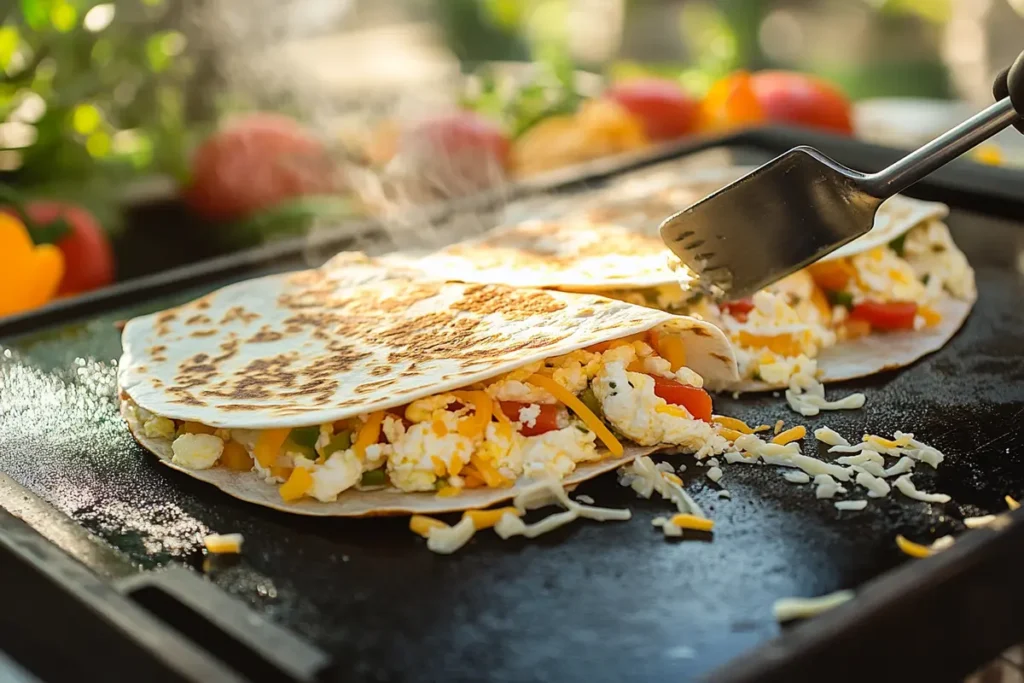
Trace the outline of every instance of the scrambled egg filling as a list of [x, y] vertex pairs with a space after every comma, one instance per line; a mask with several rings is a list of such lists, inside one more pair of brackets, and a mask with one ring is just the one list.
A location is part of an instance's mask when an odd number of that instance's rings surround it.
[[[169, 442], [173, 463], [195, 470], [218, 466], [241, 472], [252, 472], [269, 483], [279, 484], [282, 498], [291, 501], [307, 497], [329, 503], [348, 490], [391, 486], [407, 492], [437, 491], [439, 495], [454, 495], [466, 488], [512, 486], [519, 478], [563, 480], [581, 463], [597, 461], [623, 450], [616, 433], [642, 445], [672, 444], [704, 456], [723, 452], [729, 444], [710, 420], [710, 399], [702, 389], [703, 379], [690, 368], [674, 366], [655, 349], [659, 336], [642, 333], [524, 366], [485, 383], [416, 400], [404, 407], [311, 427], [262, 430], [221, 429], [156, 416], [131, 403], [145, 436]], [[699, 420], [676, 394], [676, 404], [656, 394], [655, 384], [703, 401]]]

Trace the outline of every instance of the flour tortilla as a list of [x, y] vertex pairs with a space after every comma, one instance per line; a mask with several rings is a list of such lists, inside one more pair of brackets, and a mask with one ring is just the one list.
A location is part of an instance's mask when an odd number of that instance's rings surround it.
[[[295, 513], [344, 516], [471, 509], [513, 497], [517, 488], [470, 492], [451, 498], [394, 491], [346, 492], [334, 503], [282, 501], [275, 486], [263, 482], [255, 473], [240, 474], [222, 469], [190, 470], [170, 463], [169, 441], [149, 439], [141, 430], [129, 400], [153, 414], [228, 429], [261, 429], [317, 425], [403, 405], [410, 401], [490, 379], [531, 363], [653, 328], [681, 337], [691, 369], [713, 381], [736, 381], [737, 369], [731, 346], [720, 330], [704, 322], [590, 295], [433, 281], [351, 252], [335, 258], [327, 267], [255, 279], [229, 286], [180, 307], [130, 320], [125, 327], [119, 373], [123, 413], [136, 439], [168, 465], [245, 500]], [[657, 448], [632, 449], [624, 457], [579, 467], [566, 484], [578, 483]]]
[[[716, 168], [683, 176], [668, 170], [638, 180], [598, 190], [593, 196], [580, 198], [576, 209], [567, 209], [567, 217], [561, 221], [549, 217], [498, 227], [484, 236], [452, 245], [430, 254], [393, 255], [394, 262], [442, 277], [472, 282], [492, 282], [579, 292], [611, 292], [678, 284], [686, 289], [694, 276], [675, 260], [658, 235], [659, 221], [670, 213], [696, 201], [751, 171], [749, 167]], [[821, 353], [818, 363], [825, 381], [841, 381], [907, 365], [947, 343], [964, 322], [975, 300], [964, 301], [945, 295], [936, 308], [944, 316], [941, 324], [922, 331], [876, 335], [841, 343]], [[889, 243], [916, 226], [948, 216], [948, 206], [897, 195], [880, 205], [871, 232], [830, 254], [823, 261], [849, 257]], [[746, 391], [758, 391], [781, 388], [758, 381], [743, 380], [728, 389]], [[711, 381], [708, 386], [724, 386]]]

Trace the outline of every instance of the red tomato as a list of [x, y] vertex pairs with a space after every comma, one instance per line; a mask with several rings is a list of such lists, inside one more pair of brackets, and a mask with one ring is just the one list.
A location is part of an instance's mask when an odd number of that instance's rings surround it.
[[93, 216], [81, 207], [56, 201], [39, 200], [27, 202], [24, 208], [30, 220], [42, 228], [62, 217], [70, 231], [55, 244], [64, 255], [65, 271], [57, 292], [58, 296], [74, 295], [109, 285], [114, 281], [115, 273], [114, 253], [105, 232]]
[[850, 314], [851, 319], [862, 320], [870, 324], [874, 329], [885, 330], [906, 330], [913, 329], [917, 310], [917, 304], [913, 302], [885, 302], [866, 301], [854, 306]]
[[615, 101], [641, 121], [647, 137], [653, 140], [668, 140], [680, 137], [693, 132], [697, 126], [700, 108], [699, 102], [685, 93], [675, 81], [665, 79], [647, 78], [616, 84], [606, 91], [606, 96]]
[[685, 385], [667, 378], [652, 375], [655, 382], [654, 394], [669, 403], [682, 406], [696, 419], [710, 423], [712, 416], [712, 400], [709, 394], [703, 389]]
[[751, 81], [754, 92], [762, 110], [770, 121], [827, 130], [845, 134], [853, 134], [851, 103], [842, 92], [824, 80], [805, 74], [783, 71], [763, 71], [753, 74]]
[[269, 114], [254, 114], [228, 123], [199, 146], [193, 158], [191, 183], [184, 193], [185, 200], [198, 213], [209, 220], [220, 221], [237, 220], [295, 197], [332, 192], [336, 187], [333, 165], [322, 144], [289, 117]]
[[412, 155], [419, 160], [432, 159], [436, 161], [484, 161], [497, 164], [502, 169], [507, 167], [511, 146], [510, 141], [499, 125], [473, 112], [467, 110], [433, 116], [419, 121], [401, 136], [400, 151]]
[[720, 303], [720, 308], [726, 313], [732, 316], [741, 322], [745, 321], [748, 314], [755, 308], [751, 298]]
[[[540, 404], [540, 412], [533, 427], [522, 424], [520, 431], [524, 436], [535, 436], [559, 429], [558, 423], [561, 410], [559, 406], [554, 404]], [[519, 411], [532, 404], [524, 402], [502, 401], [500, 403], [503, 412], [511, 421], [520, 422]]]

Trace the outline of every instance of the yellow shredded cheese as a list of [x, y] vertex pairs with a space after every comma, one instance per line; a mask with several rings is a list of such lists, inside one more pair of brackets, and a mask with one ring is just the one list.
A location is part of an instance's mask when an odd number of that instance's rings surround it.
[[719, 416], [717, 415], [712, 417], [712, 422], [716, 423], [725, 428], [744, 434], [750, 434], [755, 431], [740, 419], [724, 416]]
[[429, 537], [430, 529], [439, 528], [448, 528], [447, 524], [435, 518], [419, 514], [410, 516], [409, 527], [411, 531], [425, 538]]
[[212, 554], [236, 554], [241, 552], [241, 545], [243, 541], [243, 534], [235, 533], [230, 534], [210, 534], [204, 537], [203, 541], [208, 552]]
[[776, 435], [780, 434], [783, 430], [784, 426], [784, 421], [780, 419], [775, 423], [774, 428], [774, 434]]
[[670, 518], [670, 523], [680, 528], [706, 532], [712, 531], [714, 524], [713, 520], [700, 517], [691, 514], [679, 513]]
[[518, 517], [522, 516], [523, 512], [512, 506], [488, 510], [470, 510], [465, 512], [463, 516], [472, 519], [475, 527], [478, 530], [490, 528], [496, 525], [503, 515], [507, 513]]
[[442, 477], [446, 475], [447, 470], [446, 466], [444, 462], [440, 457], [436, 456], [430, 456], [430, 460], [433, 465], [434, 474], [438, 477]]
[[656, 336], [657, 342], [657, 351], [663, 358], [669, 362], [672, 372], [676, 372], [686, 364], [686, 355], [684, 346], [681, 338], [674, 335], [662, 335], [660, 334]]
[[671, 404], [666, 404], [664, 405], [659, 405], [655, 407], [655, 412], [671, 415], [685, 419], [692, 419], [692, 416], [683, 408], [679, 406]]
[[1016, 510], [1020, 508], [1021, 504], [1009, 495], [1005, 495], [1005, 501], [1010, 510]]
[[919, 559], [929, 557], [933, 551], [926, 546], [910, 541], [901, 535], [896, 535], [896, 544], [901, 551], [910, 556]]
[[753, 429], [753, 433], [758, 433], [767, 431], [771, 430], [771, 426], [763, 424], [756, 427]]
[[474, 414], [472, 418], [465, 418], [460, 421], [458, 428], [460, 435], [472, 438], [482, 436], [491, 420], [492, 414], [493, 402], [491, 398], [486, 392], [482, 391], [457, 391], [452, 394], [461, 401], [474, 407]]
[[673, 473], [669, 472], [662, 472], [662, 476], [667, 480], [677, 485], [682, 486], [683, 483], [680, 477]]
[[806, 427], [799, 425], [779, 433], [772, 439], [772, 443], [780, 445], [784, 445], [802, 439], [806, 436]]
[[292, 501], [300, 499], [311, 487], [313, 483], [312, 477], [308, 469], [301, 467], [296, 467], [292, 471], [286, 482], [280, 486], [279, 492], [283, 500], [288, 501]]
[[623, 446], [597, 416], [592, 412], [574, 395], [551, 378], [535, 374], [527, 379], [527, 383], [533, 384], [547, 391], [573, 411], [604, 444], [615, 457], [621, 456], [624, 451]]
[[381, 427], [385, 414], [382, 410], [370, 415], [367, 421], [360, 429], [355, 443], [353, 449], [356, 455], [361, 459], [365, 457], [366, 448], [376, 443], [379, 438]]
[[725, 438], [730, 441], [734, 441], [745, 435], [736, 430], [724, 427], [719, 429], [719, 434]]
[[474, 453], [469, 460], [489, 488], [498, 488], [507, 484], [505, 478], [486, 460], [476, 453]]

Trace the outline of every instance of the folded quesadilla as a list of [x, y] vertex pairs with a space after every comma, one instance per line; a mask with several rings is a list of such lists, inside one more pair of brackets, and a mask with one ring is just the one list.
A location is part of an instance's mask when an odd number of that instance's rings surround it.
[[698, 320], [591, 295], [439, 281], [348, 252], [319, 269], [266, 277], [231, 285], [186, 305], [131, 320], [125, 325], [119, 375], [122, 413], [136, 439], [170, 466], [251, 502], [302, 514], [356, 516], [380, 514], [430, 513], [483, 507], [513, 497], [522, 486], [547, 477], [575, 484], [657, 449], [671, 447], [704, 456], [723, 452], [729, 444], [711, 418], [711, 399], [702, 387], [704, 380], [725, 381], [738, 377], [730, 343], [716, 327]]
[[[795, 373], [818, 373], [823, 381], [842, 380], [908, 364], [944, 345], [963, 324], [976, 297], [973, 271], [942, 221], [949, 210], [943, 205], [897, 196], [882, 204], [871, 232], [816, 264], [776, 283], [749, 300], [717, 303], [706, 300], [693, 287], [695, 276], [680, 265], [656, 235], [593, 219], [622, 211], [632, 215], [639, 209], [635, 195], [623, 206], [623, 199], [608, 195], [606, 201], [618, 207], [614, 213], [592, 202], [585, 209], [560, 219], [530, 220], [495, 229], [483, 237], [455, 244], [434, 253], [392, 257], [406, 266], [453, 279], [593, 293], [673, 313], [695, 316], [721, 327], [734, 345], [742, 380], [720, 388], [749, 391], [784, 387]], [[656, 233], [657, 223], [647, 227]]]

